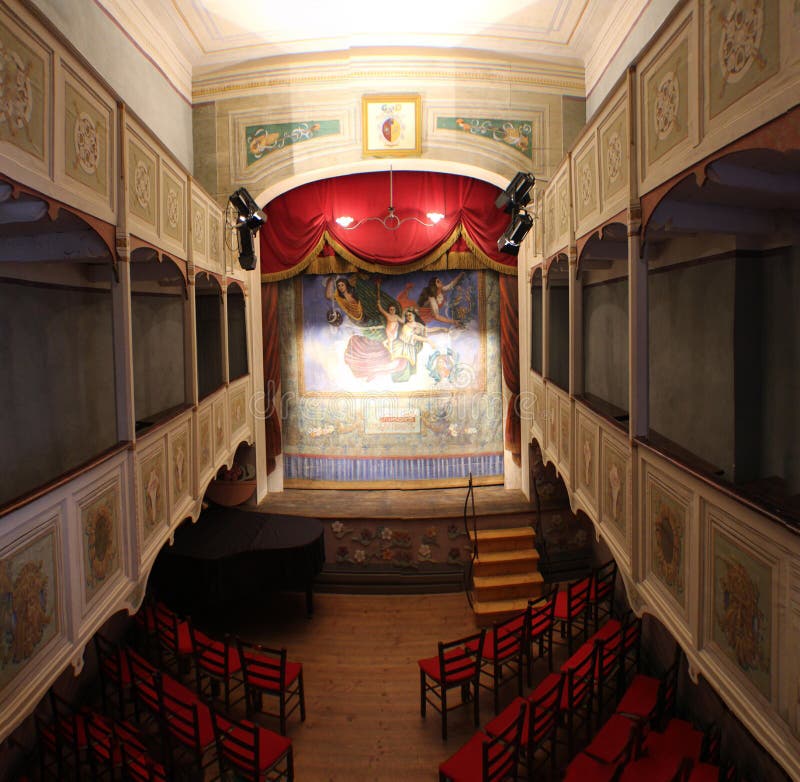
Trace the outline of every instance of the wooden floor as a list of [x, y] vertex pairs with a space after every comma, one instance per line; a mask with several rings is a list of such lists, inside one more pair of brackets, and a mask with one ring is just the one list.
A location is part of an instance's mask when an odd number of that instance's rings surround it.
[[[257, 510], [264, 512], [280, 514], [312, 516], [320, 518], [439, 518], [463, 515], [467, 493], [466, 488], [445, 488], [439, 489], [391, 490], [337, 490], [291, 489], [268, 494]], [[478, 486], [473, 490], [476, 515], [523, 513], [534, 511], [534, 506], [520, 490], [507, 490], [502, 486]]]
[[[303, 662], [308, 719], [302, 724], [297, 713], [290, 718], [287, 731], [293, 742], [297, 782], [436, 782], [439, 765], [474, 733], [470, 706], [449, 713], [449, 737], [446, 744], [441, 738], [439, 714], [429, 707], [426, 719], [420, 718], [418, 659], [435, 655], [437, 640], [453, 640], [476, 630], [473, 616], [464, 594], [404, 595], [364, 595], [316, 594], [314, 600], [315, 614], [310, 620], [305, 617], [302, 595], [277, 596], [271, 606], [252, 607], [240, 616], [226, 615], [223, 628], [250, 639], [287, 647], [290, 659]], [[481, 691], [481, 725], [492, 717], [491, 693]], [[503, 704], [510, 702], [516, 694], [514, 684], [504, 690]], [[543, 676], [547, 665], [540, 663], [537, 679]], [[275, 727], [276, 723], [265, 721], [266, 726]]]

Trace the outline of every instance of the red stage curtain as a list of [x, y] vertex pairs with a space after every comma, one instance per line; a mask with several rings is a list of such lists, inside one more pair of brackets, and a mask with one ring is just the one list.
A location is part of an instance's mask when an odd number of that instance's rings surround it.
[[281, 452], [280, 399], [278, 395], [281, 380], [279, 340], [278, 305], [278, 283], [263, 283], [261, 287], [262, 297], [262, 321], [265, 398], [264, 402], [266, 442], [267, 474], [271, 473], [276, 467], [276, 458]]
[[498, 252], [497, 240], [509, 224], [509, 216], [494, 205], [500, 190], [489, 183], [467, 177], [430, 172], [401, 171], [392, 174], [392, 202], [399, 219], [411, 216], [427, 221], [426, 213], [433, 210], [446, 216], [434, 227], [425, 227], [413, 220], [406, 221], [396, 230], [387, 230], [377, 221], [368, 221], [355, 230], [348, 231], [335, 222], [336, 217], [349, 214], [356, 222], [366, 217], [385, 217], [390, 201], [390, 176], [388, 172], [357, 174], [312, 182], [281, 195], [266, 206], [267, 222], [260, 230], [261, 272], [274, 280], [299, 274], [329, 243], [339, 255], [350, 261], [398, 265], [437, 258], [449, 250], [462, 235], [467, 247], [485, 262], [516, 271], [516, 257]]
[[501, 337], [501, 360], [504, 379], [511, 395], [507, 410], [505, 436], [505, 447], [510, 450], [515, 464], [521, 465], [521, 427], [518, 402], [520, 388], [519, 345], [518, 290], [516, 277], [500, 276], [500, 315]]

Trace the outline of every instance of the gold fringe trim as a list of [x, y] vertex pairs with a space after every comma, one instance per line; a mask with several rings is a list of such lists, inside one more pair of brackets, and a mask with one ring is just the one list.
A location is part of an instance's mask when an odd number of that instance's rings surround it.
[[478, 259], [486, 266], [501, 274], [516, 276], [518, 275], [518, 270], [516, 264], [513, 266], [509, 266], [497, 263], [484, 253], [480, 249], [465, 230], [462, 231], [466, 244]]
[[360, 270], [380, 273], [386, 275], [399, 275], [426, 268], [439, 261], [456, 241], [460, 234], [461, 228], [459, 224], [444, 241], [430, 253], [417, 261], [411, 263], [386, 265], [364, 260], [353, 254], [325, 231], [326, 238], [336, 252]]
[[[441, 245], [426, 256], [412, 263], [406, 264], [380, 264], [359, 258], [338, 242], [326, 230], [310, 253], [290, 269], [261, 275], [261, 282], [274, 282], [284, 280], [304, 273], [315, 274], [345, 274], [357, 271], [364, 271], [386, 275], [400, 275], [424, 269], [432, 271], [463, 269], [478, 270], [487, 267], [499, 273], [514, 276], [518, 274], [517, 267], [499, 264], [481, 251], [459, 223]], [[459, 236], [463, 236], [470, 252], [449, 252]], [[319, 255], [327, 241], [337, 253], [333, 256], [325, 256]]]
[[275, 282], [287, 279], [298, 275], [304, 271], [319, 255], [325, 244], [327, 232], [323, 232], [323, 235], [308, 255], [295, 265], [289, 269], [271, 273], [261, 273], [261, 282]]

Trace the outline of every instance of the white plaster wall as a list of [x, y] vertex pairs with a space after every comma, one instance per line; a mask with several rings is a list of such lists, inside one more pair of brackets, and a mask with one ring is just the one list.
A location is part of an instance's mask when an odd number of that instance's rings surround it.
[[160, 140], [182, 165], [191, 171], [193, 162], [191, 106], [176, 90], [165, 77], [141, 52], [122, 29], [92, 0], [31, 0], [31, 4], [68, 40], [138, 117]]

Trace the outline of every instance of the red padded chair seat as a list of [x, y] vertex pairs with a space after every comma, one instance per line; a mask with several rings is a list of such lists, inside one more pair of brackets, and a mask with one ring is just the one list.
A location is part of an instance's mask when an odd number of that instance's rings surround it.
[[561, 671], [566, 671], [579, 666], [593, 652], [594, 646], [593, 642], [588, 641], [581, 645], [576, 652], [561, 665]]
[[606, 640], [612, 636], [616, 632], [621, 629], [622, 626], [620, 621], [616, 619], [611, 619], [607, 621], [590, 637], [589, 641], [602, 640]]
[[[503, 733], [516, 719], [519, 713], [520, 708], [526, 703], [526, 699], [522, 697], [516, 697], [501, 713], [488, 722], [484, 728], [485, 732], [491, 736], [497, 736]], [[526, 746], [528, 738], [530, 711], [526, 711], [522, 731], [522, 747]]]
[[[275, 732], [257, 725], [255, 726], [259, 753], [259, 771], [263, 771], [273, 765], [291, 746], [291, 740]], [[239, 724], [234, 723], [226, 735], [230, 735], [242, 742], [249, 742], [254, 723], [243, 722]]]
[[616, 709], [617, 713], [623, 713], [632, 714], [644, 718], [649, 718], [652, 714], [657, 705], [660, 682], [657, 678], [641, 674], [637, 674], [626, 690]]
[[490, 737], [477, 731], [472, 737], [459, 751], [439, 765], [439, 772], [454, 782], [481, 782], [482, 776], [482, 752], [483, 745], [490, 741]]
[[[213, 648], [220, 655], [219, 657], [201, 650], [198, 654], [200, 664], [204, 670], [210, 673], [221, 677], [225, 675], [225, 669], [220, 663], [222, 657], [225, 653], [226, 645], [222, 642], [209, 639], [207, 640]], [[233, 674], [239, 672], [243, 666], [237, 648], [232, 645], [227, 645], [227, 657], [228, 673]]]
[[207, 748], [215, 742], [213, 723], [209, 707], [196, 692], [167, 675], [162, 675], [162, 690], [181, 704], [176, 707], [184, 706], [190, 708], [194, 704], [197, 708], [199, 739], [200, 747]]
[[699, 762], [703, 741], [703, 733], [695, 728], [692, 724], [684, 720], [673, 718], [669, 722], [663, 732], [652, 732], [646, 737], [645, 748], [648, 755], [655, 757], [665, 757], [678, 754], [682, 758], [690, 759], [694, 763]]
[[687, 782], [717, 782], [720, 778], [720, 767], [716, 765], [708, 763], [698, 763], [693, 766]]
[[681, 757], [676, 756], [655, 758], [656, 757], [643, 756], [627, 764], [624, 768], [619, 778], [619, 782], [672, 782], [676, 779], [683, 762]]
[[287, 661], [285, 667], [285, 676], [282, 688], [276, 676], [262, 676], [252, 673], [248, 676], [247, 680], [250, 685], [266, 691], [278, 692], [282, 689], [287, 687], [295, 682], [302, 671], [302, 663]]
[[586, 752], [592, 756], [606, 763], [616, 762], [621, 760], [630, 741], [632, 732], [635, 728], [634, 724], [628, 717], [614, 713], [604, 724], [586, 748]]
[[183, 655], [190, 655], [193, 651], [193, 645], [191, 637], [190, 627], [188, 622], [184, 620], [180, 620], [177, 624], [177, 653]]
[[618, 769], [618, 764], [604, 764], [594, 759], [583, 753], [578, 753], [569, 764], [562, 782], [611, 782]]
[[[441, 681], [443, 677], [440, 665], [439, 655], [418, 661], [419, 668], [427, 675], [436, 681]], [[472, 665], [465, 665], [463, 670], [460, 670], [452, 674], [448, 673], [448, 683], [453, 684], [464, 681], [470, 681], [475, 674], [475, 668], [477, 661]], [[448, 659], [459, 659], [463, 658], [463, 652], [454, 649], [452, 652], [445, 655], [445, 661]]]

